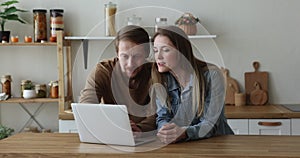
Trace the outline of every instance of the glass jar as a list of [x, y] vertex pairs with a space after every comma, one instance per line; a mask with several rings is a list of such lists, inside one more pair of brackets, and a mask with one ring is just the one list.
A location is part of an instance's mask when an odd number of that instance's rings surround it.
[[109, 4], [105, 4], [105, 33], [106, 36], [114, 36], [116, 35], [115, 20], [115, 16], [117, 9], [117, 5], [111, 2], [107, 3]]
[[11, 75], [3, 75], [1, 78], [2, 89], [2, 93], [4, 93], [9, 96], [8, 97], [9, 99], [11, 96], [11, 81], [12, 83]]
[[51, 81], [49, 84], [50, 88], [50, 92], [49, 90], [50, 93], [49, 95], [50, 97], [51, 98], [58, 98], [58, 92], [59, 94], [58, 90], [59, 92], [59, 86], [58, 81]]
[[36, 42], [47, 41], [47, 20], [46, 16], [47, 10], [43, 9], [33, 9], [34, 19], [33, 17], [34, 31], [34, 41]]
[[56, 42], [56, 31], [61, 30], [63, 31], [64, 29], [64, 25], [63, 14], [64, 10], [62, 9], [50, 9], [50, 42]]
[[128, 17], [127, 20], [127, 25], [135, 25], [140, 26], [141, 18], [142, 17], [137, 17], [136, 15], [132, 15], [132, 17]]
[[26, 88], [28, 90], [32, 89], [32, 84], [31, 80], [22, 80], [21, 83], [21, 97], [23, 97], [23, 92]]
[[155, 32], [157, 32], [157, 29], [160, 27], [169, 25], [167, 23], [167, 18], [163, 17], [158, 17], [156, 18], [155, 19]]
[[45, 98], [47, 93], [47, 89], [46, 84], [36, 84], [35, 86], [36, 96], [39, 98]]

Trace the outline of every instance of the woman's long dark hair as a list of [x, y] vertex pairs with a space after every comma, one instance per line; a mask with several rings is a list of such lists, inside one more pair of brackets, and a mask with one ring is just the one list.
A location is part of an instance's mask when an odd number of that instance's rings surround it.
[[[203, 77], [204, 70], [201, 69], [200, 65], [197, 65], [197, 60], [193, 53], [191, 42], [190, 42], [188, 37], [183, 30], [176, 26], [168, 26], [159, 28], [153, 37], [153, 42], [158, 35], [167, 37], [181, 54], [181, 58], [186, 58], [182, 59], [187, 61], [189, 66], [185, 69], [186, 64], [182, 65], [184, 70], [193, 70], [189, 73], [194, 74], [193, 97], [193, 109], [197, 110], [197, 115], [199, 118], [204, 109], [204, 104], [205, 92], [206, 86], [204, 76]], [[164, 77], [163, 73], [158, 72], [157, 64], [154, 64], [152, 68], [152, 80], [153, 84], [159, 83], [163, 85], [163, 87], [160, 86], [154, 86], [154, 92], [152, 92], [153, 96], [155, 92], [155, 94], [161, 101], [167, 105], [171, 110], [170, 99], [162, 87], [166, 88], [166, 80]], [[204, 62], [201, 64], [205, 64]]]

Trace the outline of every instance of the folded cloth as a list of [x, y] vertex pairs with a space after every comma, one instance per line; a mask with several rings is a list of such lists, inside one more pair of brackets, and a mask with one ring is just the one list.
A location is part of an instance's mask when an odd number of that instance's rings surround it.
[[0, 93], [0, 100], [7, 100], [9, 96], [5, 93]]

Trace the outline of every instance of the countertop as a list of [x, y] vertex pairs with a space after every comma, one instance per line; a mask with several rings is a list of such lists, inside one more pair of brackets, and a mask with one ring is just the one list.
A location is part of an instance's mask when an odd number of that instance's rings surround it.
[[146, 157], [203, 157], [220, 157], [225, 158], [242, 157], [279, 158], [296, 157], [300, 158], [300, 136], [246, 136], [236, 135], [220, 136], [202, 140], [165, 145], [157, 141], [146, 144], [136, 147], [117, 146], [96, 144], [80, 143], [78, 134], [72, 133], [20, 133], [0, 141], [0, 157], [82, 157], [80, 158], [89, 157]]
[[[226, 105], [225, 108], [225, 114], [228, 119], [246, 119], [250, 118], [254, 119], [269, 118], [275, 118], [279, 119], [290, 118], [300, 118], [300, 112], [293, 112], [286, 108], [281, 105], [277, 105], [273, 104], [274, 105], [260, 105], [252, 106], [254, 105], [236, 106]], [[74, 119], [73, 114], [69, 111], [70, 112], [63, 113], [59, 115], [59, 118], [63, 120], [72, 120]]]

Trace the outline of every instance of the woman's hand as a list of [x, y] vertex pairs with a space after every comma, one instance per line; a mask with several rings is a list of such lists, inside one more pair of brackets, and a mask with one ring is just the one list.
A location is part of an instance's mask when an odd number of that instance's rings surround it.
[[176, 125], [175, 123], [170, 123], [172, 124], [166, 124], [161, 127], [157, 134], [157, 135], [161, 142], [169, 144], [170, 143], [174, 143], [178, 141], [186, 138], [187, 136], [185, 132], [185, 129]]

